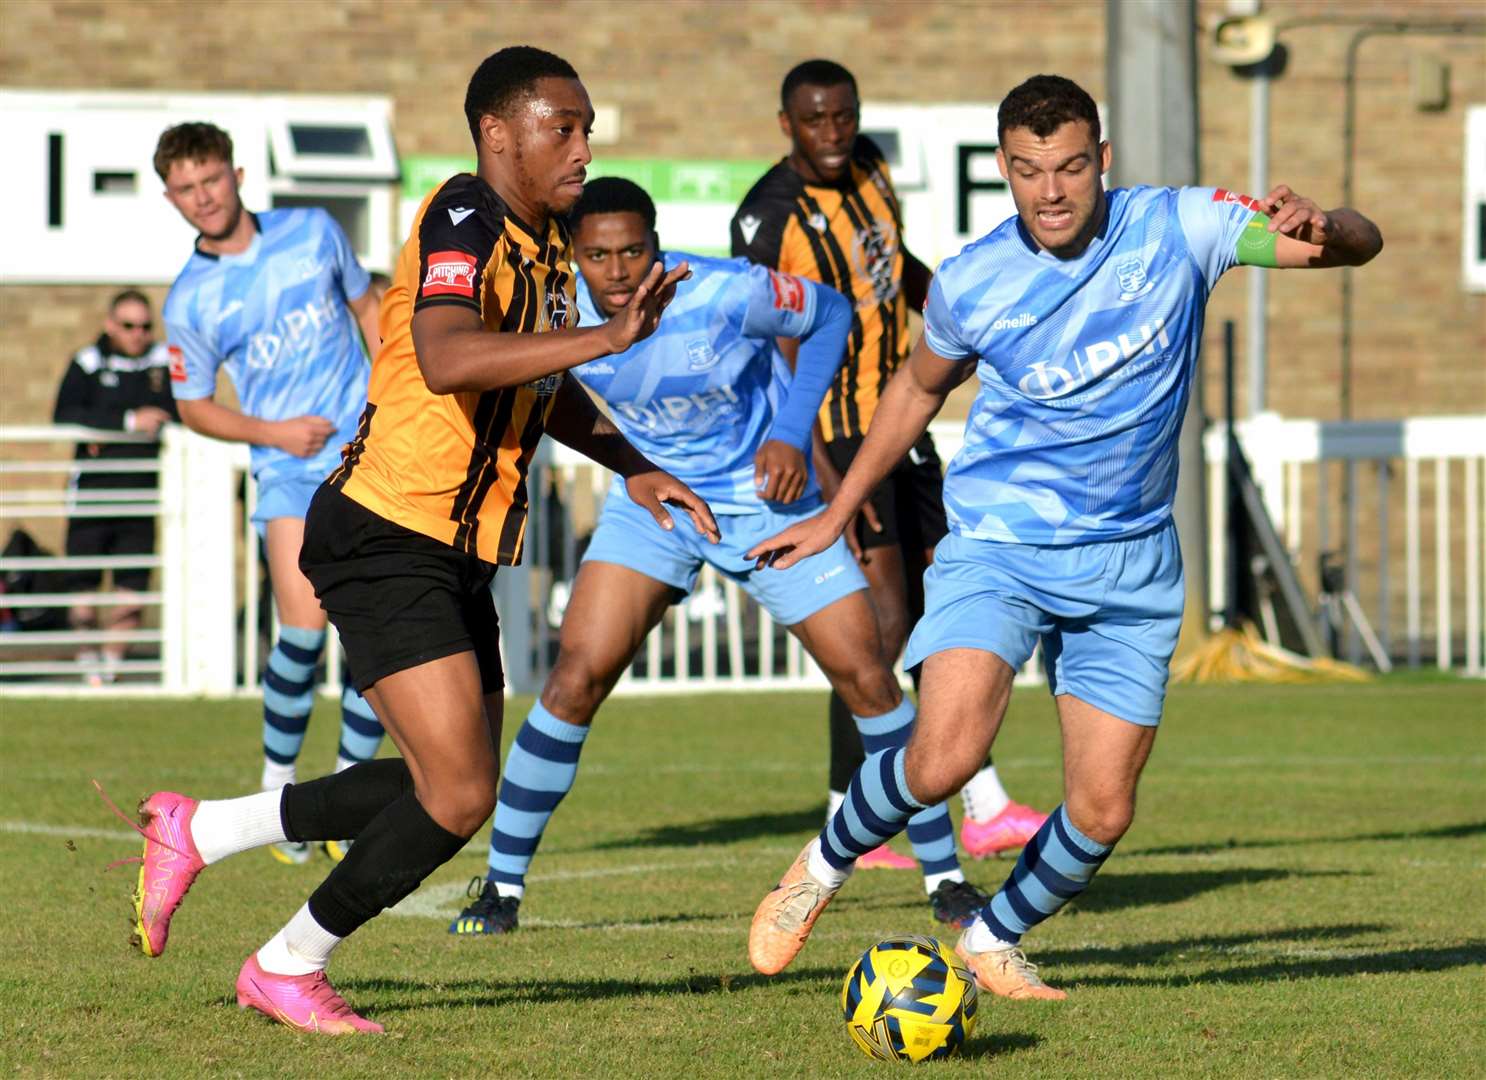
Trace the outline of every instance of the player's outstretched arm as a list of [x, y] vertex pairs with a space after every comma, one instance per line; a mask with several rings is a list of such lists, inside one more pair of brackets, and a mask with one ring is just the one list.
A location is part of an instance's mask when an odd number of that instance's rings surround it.
[[1269, 218], [1265, 231], [1274, 238], [1272, 261], [1255, 260], [1258, 265], [1268, 265], [1280, 268], [1318, 268], [1364, 265], [1382, 250], [1383, 242], [1379, 228], [1362, 214], [1350, 208], [1323, 210], [1313, 201], [1298, 194], [1282, 183], [1260, 201], [1260, 208]]
[[658, 262], [623, 310], [599, 326], [538, 333], [494, 333], [486, 328], [479, 314], [464, 305], [431, 306], [414, 312], [411, 329], [419, 366], [429, 390], [436, 394], [499, 389], [521, 385], [607, 355], [619, 353], [653, 333], [666, 306], [674, 296], [677, 283], [691, 274], [685, 262], [667, 274]]
[[547, 434], [624, 478], [629, 495], [638, 504], [649, 510], [662, 527], [669, 530], [674, 524], [664, 504], [676, 506], [686, 511], [699, 531], [714, 543], [719, 542], [720, 534], [711, 510], [704, 501], [683, 483], [659, 469], [630, 444], [616, 426], [599, 411], [588, 394], [575, 379], [563, 379], [546, 425]]
[[873, 492], [903, 458], [927, 428], [950, 392], [976, 370], [974, 364], [952, 361], [936, 355], [921, 337], [906, 363], [890, 381], [876, 409], [871, 426], [836, 495], [824, 512], [756, 545], [746, 554], [760, 566], [770, 565], [785, 569], [833, 544]]
[[323, 417], [305, 416], [279, 421], [264, 420], [244, 414], [207, 398], [195, 399], [177, 399], [177, 406], [182, 422], [193, 431], [219, 440], [275, 447], [297, 457], [308, 458], [319, 452], [337, 429], [333, 422]]

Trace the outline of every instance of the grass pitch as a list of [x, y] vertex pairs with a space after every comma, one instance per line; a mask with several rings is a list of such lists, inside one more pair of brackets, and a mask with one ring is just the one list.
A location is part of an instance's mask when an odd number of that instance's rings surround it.
[[[0, 701], [4, 781], [0, 788], [0, 1065], [29, 1076], [269, 1076], [814, 1077], [884, 1075], [849, 1043], [838, 1013], [839, 981], [857, 955], [882, 936], [934, 929], [915, 873], [862, 871], [847, 884], [791, 970], [771, 980], [750, 973], [744, 943], [754, 905], [822, 819], [825, 769], [825, 695], [736, 695], [611, 701], [587, 744], [576, 789], [558, 812], [532, 870], [519, 933], [507, 938], [454, 938], [445, 932], [470, 877], [483, 871], [485, 834], [396, 911], [374, 921], [338, 952], [331, 975], [352, 1004], [389, 1028], [386, 1038], [312, 1039], [236, 1009], [232, 987], [239, 964], [299, 906], [330, 864], [284, 867], [253, 851], [207, 869], [177, 916], [167, 956], [151, 961], [127, 947], [133, 866], [102, 870], [139, 846], [90, 791], [95, 776], [124, 807], [158, 786], [211, 797], [245, 792], [257, 781], [258, 710], [253, 703]], [[1027, 939], [1048, 980], [1072, 992], [1066, 1003], [983, 1001], [977, 1031], [960, 1059], [927, 1067], [936, 1075], [1069, 1076], [1481, 1076], [1486, 995], [1486, 691], [1480, 683], [1400, 677], [1365, 686], [1176, 688], [1144, 782], [1136, 824], [1086, 895]], [[1056, 725], [1042, 690], [1018, 691], [996, 751], [1013, 794], [1046, 809], [1060, 798]], [[312, 723], [301, 775], [330, 766], [339, 716], [326, 701]], [[993, 889], [1013, 863], [967, 864], [971, 879]], [[508, 739], [527, 703], [508, 704]]]

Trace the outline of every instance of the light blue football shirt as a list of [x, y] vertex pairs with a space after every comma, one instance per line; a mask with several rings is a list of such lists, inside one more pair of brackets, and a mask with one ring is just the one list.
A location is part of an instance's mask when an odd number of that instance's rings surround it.
[[353, 438], [365, 403], [369, 370], [357, 325], [346, 303], [365, 294], [370, 282], [338, 224], [321, 208], [296, 208], [256, 214], [257, 231], [247, 251], [232, 256], [194, 252], [170, 290], [163, 311], [172, 359], [172, 389], [177, 400], [198, 400], [214, 394], [219, 366], [226, 366], [244, 414], [275, 421], [315, 414], [336, 423], [338, 431], [313, 458], [298, 458], [278, 448], [253, 445], [250, 468], [260, 483], [289, 478], [321, 479], [339, 463], [341, 447]]
[[1215, 188], [1138, 188], [1108, 191], [1106, 226], [1080, 257], [1064, 261], [1038, 249], [1015, 216], [943, 263], [933, 280], [925, 313], [925, 342], [947, 360], [976, 360], [979, 390], [967, 420], [964, 446], [949, 465], [943, 493], [950, 528], [967, 537], [1028, 544], [1063, 545], [1136, 536], [1169, 520], [1177, 476], [1177, 444], [1201, 340], [1206, 300], [1220, 276], [1237, 262], [1237, 243], [1256, 207], [1252, 201]]
[[[654, 334], [621, 353], [597, 359], [571, 370], [583, 385], [605, 402], [622, 434], [655, 465], [684, 481], [718, 513], [757, 513], [765, 507], [754, 486], [754, 459], [789, 392], [793, 372], [775, 344], [775, 337], [802, 337], [814, 326], [818, 310], [817, 285], [738, 259], [711, 258], [667, 251], [662, 257], [667, 272], [683, 261], [690, 264], [693, 277], [680, 283]], [[578, 285], [581, 325], [594, 325], [605, 321], [580, 274]], [[806, 497], [816, 491], [812, 473]]]

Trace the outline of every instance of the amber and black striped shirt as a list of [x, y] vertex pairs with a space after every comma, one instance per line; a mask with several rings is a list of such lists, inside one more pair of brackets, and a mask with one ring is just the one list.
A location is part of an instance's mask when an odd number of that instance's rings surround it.
[[839, 186], [809, 186], [783, 159], [761, 178], [747, 194], [731, 223], [732, 253], [787, 273], [806, 277], [837, 289], [853, 301], [854, 314], [844, 363], [822, 405], [820, 420], [825, 440], [864, 435], [885, 385], [909, 353], [907, 303], [902, 288], [904, 265], [901, 211], [883, 155], [869, 138], [859, 136], [853, 150], [849, 177]]
[[515, 388], [436, 395], [425, 384], [414, 349], [410, 322], [416, 310], [449, 303], [478, 311], [487, 329], [498, 332], [540, 332], [576, 325], [575, 283], [568, 232], [556, 218], [540, 231], [519, 220], [491, 187], [475, 175], [461, 174], [445, 182], [422, 203], [379, 313], [382, 344], [371, 371], [367, 406], [356, 438], [347, 447], [330, 483], [374, 513], [491, 563], [513, 564], [519, 561], [528, 508], [527, 472], [563, 374]]

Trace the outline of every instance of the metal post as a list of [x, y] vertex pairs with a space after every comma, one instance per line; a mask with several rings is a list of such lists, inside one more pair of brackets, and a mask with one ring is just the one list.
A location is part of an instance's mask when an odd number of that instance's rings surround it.
[[[1117, 184], [1192, 185], [1198, 180], [1198, 147], [1195, 0], [1106, 0], [1107, 68], [1110, 128], [1120, 142], [1112, 164]], [[1200, 400], [1192, 393], [1179, 443], [1180, 469], [1174, 512], [1186, 574], [1186, 606], [1183, 632], [1185, 645], [1207, 636], [1209, 611], [1202, 431]]]
[[[1265, 410], [1267, 398], [1267, 298], [1268, 274], [1266, 270], [1250, 268], [1248, 272], [1246, 324], [1248, 367], [1248, 416], [1252, 417]], [[1250, 164], [1249, 193], [1255, 198], [1261, 198], [1267, 193], [1269, 184], [1270, 76], [1266, 69], [1254, 74], [1251, 84]]]

